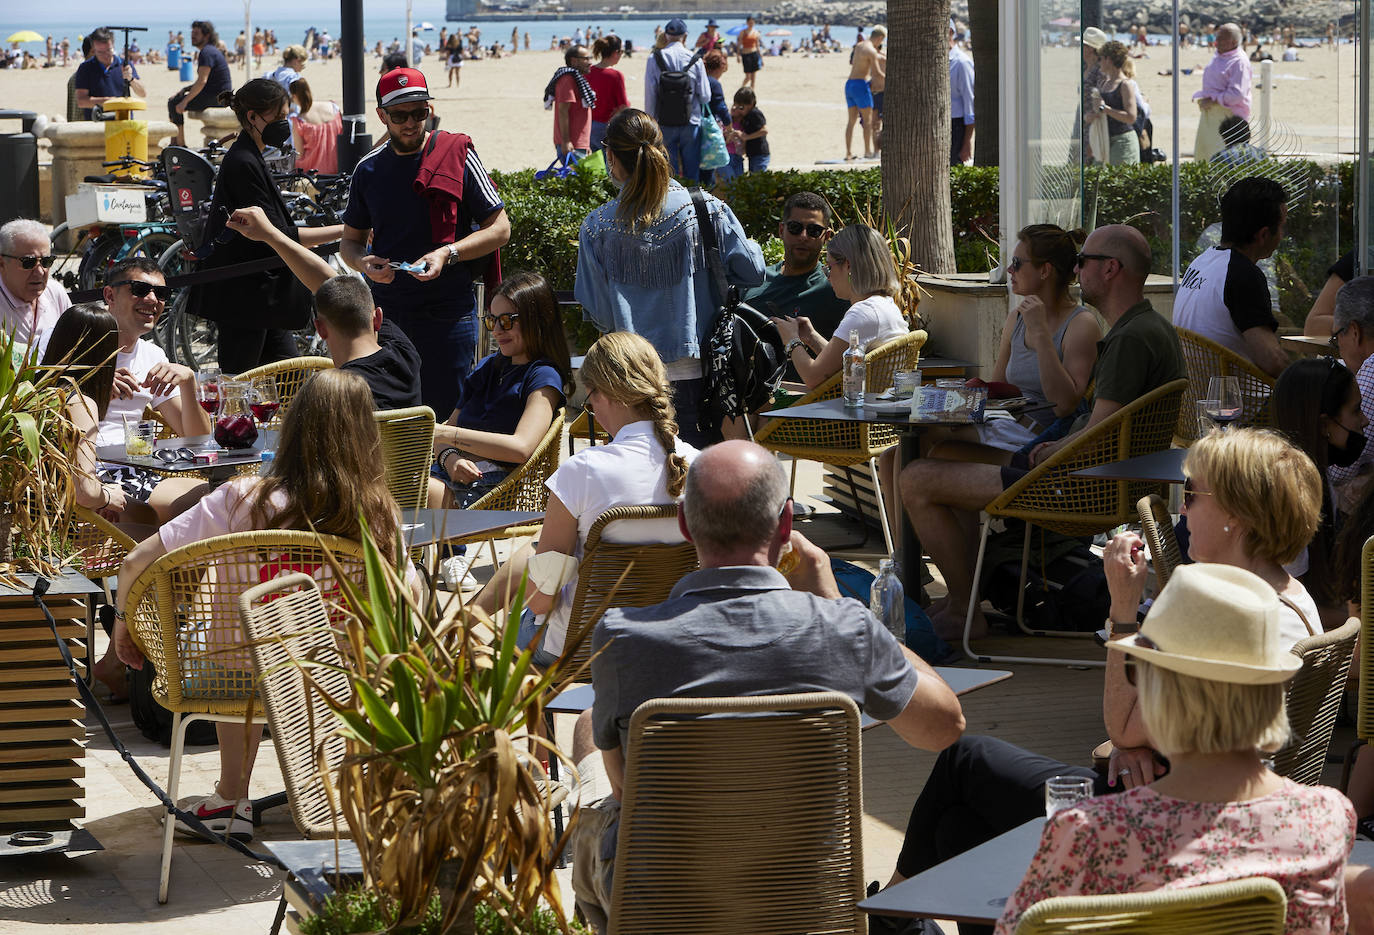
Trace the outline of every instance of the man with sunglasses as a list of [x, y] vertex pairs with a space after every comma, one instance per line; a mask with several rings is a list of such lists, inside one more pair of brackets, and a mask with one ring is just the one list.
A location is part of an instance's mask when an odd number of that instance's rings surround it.
[[[359, 161], [352, 178], [340, 253], [343, 260], [368, 278], [375, 304], [408, 336], [421, 355], [420, 383], [423, 402], [439, 414], [453, 411], [460, 379], [471, 369], [477, 337], [472, 271], [467, 261], [485, 260], [509, 240], [510, 226], [502, 201], [467, 135], [425, 130], [432, 110], [424, 75], [416, 69], [400, 68], [384, 74], [377, 84], [378, 116], [389, 128], [389, 140]], [[397, 269], [392, 263], [407, 263], [413, 268]]]
[[36, 221], [28, 219], [15, 219], [0, 226], [0, 331], [14, 335], [17, 342], [27, 345], [43, 343], [43, 338], [71, 303], [64, 287], [49, 275], [53, 259], [48, 236], [44, 227]]
[[825, 245], [832, 235], [830, 206], [826, 200], [814, 192], [805, 191], [792, 194], [784, 204], [783, 218], [778, 227], [778, 235], [784, 245], [784, 260], [765, 269], [765, 282], [745, 292], [744, 301], [770, 317], [804, 317], [810, 320], [815, 330], [828, 342], [850, 304], [837, 298], [819, 261]]

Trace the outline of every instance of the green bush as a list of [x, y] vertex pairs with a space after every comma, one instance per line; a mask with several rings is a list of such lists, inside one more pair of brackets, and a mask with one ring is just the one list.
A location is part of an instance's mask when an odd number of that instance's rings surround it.
[[[333, 893], [316, 914], [302, 920], [300, 927], [303, 935], [351, 935], [391, 930], [396, 920], [396, 911], [377, 891], [358, 886]], [[508, 935], [516, 930], [503, 920], [492, 906], [480, 902], [475, 908], [476, 932], [480, 935]], [[541, 906], [533, 917], [522, 921], [517, 931], [524, 935], [557, 935], [561, 930], [553, 910]], [[435, 894], [424, 919], [417, 925], [396, 929], [397, 935], [439, 935], [442, 912], [440, 898]], [[576, 935], [585, 935], [587, 928], [572, 920], [569, 930]]]

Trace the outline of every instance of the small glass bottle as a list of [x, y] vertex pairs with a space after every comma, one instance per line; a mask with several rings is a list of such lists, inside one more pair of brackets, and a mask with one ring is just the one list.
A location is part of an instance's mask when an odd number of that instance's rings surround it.
[[866, 368], [857, 330], [851, 330], [849, 337], [849, 348], [844, 352], [842, 386], [844, 408], [862, 408], [865, 401], [865, 388]]
[[880, 564], [879, 574], [871, 586], [870, 599], [870, 610], [901, 643], [905, 644], [906, 623], [903, 586], [897, 572], [897, 563], [892, 559], [883, 559]]

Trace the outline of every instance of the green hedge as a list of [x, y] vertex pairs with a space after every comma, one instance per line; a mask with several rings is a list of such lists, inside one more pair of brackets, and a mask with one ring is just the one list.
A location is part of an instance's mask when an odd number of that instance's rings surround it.
[[[1301, 186], [1305, 192], [1289, 213], [1288, 234], [1277, 255], [1281, 305], [1289, 324], [1299, 324], [1325, 281], [1327, 267], [1353, 245], [1354, 162], [1325, 165], [1299, 160], [1285, 160], [1274, 165], [1293, 188]], [[580, 177], [534, 181], [532, 169], [513, 173], [493, 173], [512, 221], [512, 241], [502, 252], [507, 269], [526, 268], [542, 271], [559, 290], [572, 290], [576, 267], [577, 235], [582, 218], [616, 194], [608, 180]], [[732, 207], [747, 232], [761, 243], [771, 263], [781, 255], [776, 233], [783, 202], [794, 191], [811, 190], [830, 200], [840, 224], [881, 208], [881, 170], [780, 171], [746, 175], [723, 185], [717, 193]], [[1085, 214], [1094, 224], [1129, 223], [1144, 232], [1154, 252], [1154, 272], [1170, 274], [1170, 211], [1171, 167], [1165, 163], [1085, 169], [1083, 180]], [[996, 263], [999, 228], [999, 184], [997, 167], [952, 167], [951, 194], [957, 268], [962, 272], [984, 272]], [[1181, 166], [1180, 233], [1184, 267], [1198, 253], [1197, 240], [1208, 226], [1220, 220], [1218, 200], [1225, 182], [1212, 166], [1191, 164]]]

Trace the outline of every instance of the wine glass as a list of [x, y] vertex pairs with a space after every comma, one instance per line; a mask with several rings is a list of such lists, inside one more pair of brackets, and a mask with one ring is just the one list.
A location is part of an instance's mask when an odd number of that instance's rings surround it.
[[274, 419], [280, 407], [280, 400], [274, 379], [270, 377], [265, 377], [254, 381], [252, 385], [251, 408], [252, 412], [264, 428]]
[[1224, 428], [1242, 416], [1242, 403], [1238, 378], [1234, 376], [1217, 376], [1210, 378], [1207, 399], [1216, 403], [1216, 409], [1209, 408], [1206, 415]]
[[218, 370], [202, 371], [197, 373], [197, 399], [201, 407], [214, 419], [220, 411], [220, 389], [221, 375]]

